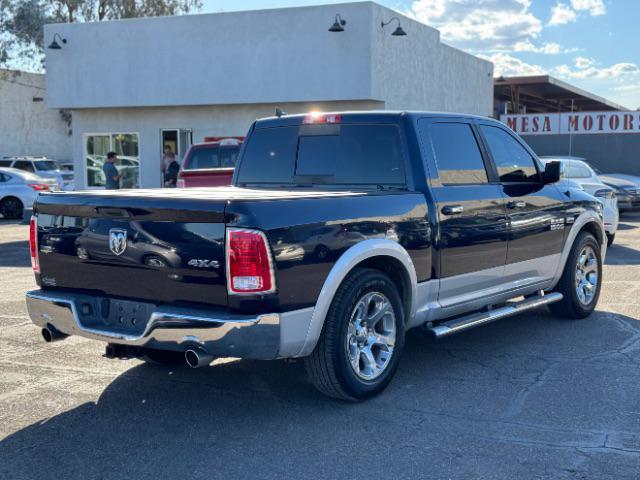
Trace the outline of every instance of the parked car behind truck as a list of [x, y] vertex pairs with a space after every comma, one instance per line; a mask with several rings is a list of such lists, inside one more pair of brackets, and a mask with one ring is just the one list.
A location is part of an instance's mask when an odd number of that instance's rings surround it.
[[14, 168], [20, 170], [36, 175], [42, 178], [55, 180], [56, 184], [55, 188], [62, 190], [74, 190], [74, 173], [61, 168], [60, 164], [56, 161], [45, 157], [19, 156], [10, 156], [0, 159], [0, 167]]
[[539, 157], [543, 163], [547, 163], [551, 161], [556, 161], [560, 162], [561, 172], [561, 179], [559, 186], [564, 186], [582, 189], [597, 198], [603, 203], [604, 209], [604, 225], [609, 246], [613, 244], [619, 221], [618, 199], [614, 188], [607, 185], [598, 176], [592, 167], [582, 159], [578, 157], [552, 156]]
[[178, 177], [177, 187], [185, 187], [223, 186], [230, 185], [242, 142], [236, 138], [229, 138], [192, 145], [185, 155]]
[[[588, 316], [598, 303], [606, 243], [601, 202], [583, 191], [559, 189], [560, 169], [556, 161], [543, 166], [526, 144], [501, 123], [485, 118], [462, 115], [394, 112], [343, 113], [261, 119], [251, 126], [231, 187], [155, 191], [51, 193], [40, 196], [31, 225], [31, 257], [39, 289], [27, 293], [28, 312], [48, 342], [75, 334], [107, 343], [106, 356], [121, 358], [136, 356], [156, 361], [172, 361], [180, 354], [191, 367], [207, 366], [216, 356], [267, 359], [303, 357], [309, 376], [318, 390], [337, 398], [355, 400], [368, 398], [385, 389], [397, 369], [407, 329], [421, 326], [439, 338], [546, 304], [558, 316], [576, 319]], [[74, 225], [65, 235], [78, 239], [94, 225], [94, 243], [106, 253], [100, 259], [40, 248], [63, 225]], [[149, 241], [160, 242], [181, 253], [180, 263], [159, 265], [121, 259], [131, 247], [141, 252]], [[313, 238], [328, 251], [319, 254], [309, 240]]]

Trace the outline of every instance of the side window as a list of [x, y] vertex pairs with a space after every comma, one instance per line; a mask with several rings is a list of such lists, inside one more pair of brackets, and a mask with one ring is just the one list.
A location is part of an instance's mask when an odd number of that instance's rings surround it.
[[568, 162], [567, 168], [568, 170], [568, 174], [569, 178], [589, 178], [593, 176], [591, 170], [585, 165], [580, 162]]
[[12, 160], [0, 160], [0, 167], [10, 167], [12, 162]]
[[431, 136], [439, 177], [443, 184], [471, 184], [488, 183], [488, 177], [481, 153], [472, 129], [470, 125], [462, 123], [436, 123], [431, 126]]
[[539, 179], [537, 170], [533, 159], [526, 149], [509, 134], [500, 128], [481, 124], [480, 128], [486, 140], [496, 166], [501, 182], [535, 182]]
[[8, 179], [8, 177], [2, 173], [0, 173], [0, 183], [3, 183], [7, 181]]
[[14, 164], [14, 168], [25, 171], [30, 172], [35, 172], [33, 165], [31, 161], [18, 161]]

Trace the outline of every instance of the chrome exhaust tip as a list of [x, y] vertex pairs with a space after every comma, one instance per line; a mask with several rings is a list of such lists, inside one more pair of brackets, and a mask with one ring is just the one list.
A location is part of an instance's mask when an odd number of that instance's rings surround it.
[[41, 333], [42, 337], [46, 343], [49, 343], [57, 341], [64, 340], [68, 336], [56, 330], [53, 326], [49, 326], [42, 328]]
[[214, 359], [213, 355], [211, 355], [200, 349], [187, 349], [185, 352], [185, 360], [188, 366], [192, 368], [198, 368], [208, 366]]

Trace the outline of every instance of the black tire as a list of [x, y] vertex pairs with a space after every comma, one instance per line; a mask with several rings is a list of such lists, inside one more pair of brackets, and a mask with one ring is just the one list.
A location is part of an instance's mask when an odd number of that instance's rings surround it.
[[[350, 401], [367, 399], [381, 392], [390, 382], [397, 368], [404, 345], [405, 331], [404, 327], [405, 321], [403, 306], [398, 290], [389, 277], [380, 271], [372, 269], [358, 268], [347, 277], [337, 291], [327, 315], [319, 341], [311, 355], [305, 358], [305, 367], [312, 382], [319, 391], [331, 397]], [[380, 374], [374, 380], [364, 380], [357, 375], [350, 363], [347, 343], [350, 321], [357, 304], [368, 293], [380, 293], [388, 299], [395, 318], [395, 343], [392, 352]]]
[[22, 219], [24, 207], [22, 203], [18, 198], [12, 197], [6, 197], [0, 204], [0, 211], [5, 219]]
[[[594, 236], [586, 232], [581, 232], [574, 242], [567, 260], [561, 279], [554, 290], [563, 294], [563, 301], [553, 303], [548, 306], [553, 314], [560, 318], [575, 319], [581, 319], [590, 315], [596, 307], [601, 290], [602, 278], [602, 261], [600, 251], [600, 245]], [[582, 303], [578, 297], [576, 285], [578, 258], [585, 248], [589, 248], [593, 251], [597, 265], [597, 273], [596, 290], [591, 299], [588, 303]]]
[[615, 237], [615, 233], [613, 234], [611, 234], [607, 233], [607, 246], [610, 247], [614, 242]]
[[150, 349], [146, 349], [144, 354], [141, 358], [144, 362], [162, 365], [178, 365], [185, 364], [185, 357], [183, 352], [172, 351], [164, 350]]

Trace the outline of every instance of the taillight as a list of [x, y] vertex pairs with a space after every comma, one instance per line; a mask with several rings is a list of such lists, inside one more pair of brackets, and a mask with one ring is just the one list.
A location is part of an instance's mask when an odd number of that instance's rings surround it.
[[33, 215], [30, 220], [30, 232], [29, 236], [30, 252], [31, 262], [34, 272], [38, 273], [39, 271], [38, 241], [37, 234], [37, 218]]
[[28, 186], [34, 190], [39, 191], [49, 191], [50, 189], [49, 185], [38, 183], [34, 183], [32, 184], [28, 184]]
[[227, 285], [229, 294], [258, 293], [269, 293], [275, 291], [275, 282], [272, 265], [272, 261], [266, 237], [262, 232], [254, 230], [228, 228], [227, 233], [226, 249], [227, 269]]
[[341, 123], [342, 116], [338, 114], [325, 114], [316, 112], [312, 112], [304, 117], [302, 124], [334, 124]]

